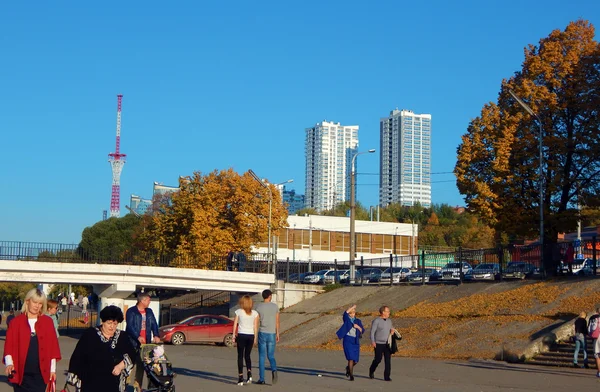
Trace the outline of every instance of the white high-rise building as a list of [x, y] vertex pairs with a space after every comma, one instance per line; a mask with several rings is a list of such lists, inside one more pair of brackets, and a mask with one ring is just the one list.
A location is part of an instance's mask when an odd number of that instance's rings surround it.
[[345, 126], [338, 123], [323, 121], [310, 128], [306, 129], [305, 153], [306, 159], [306, 173], [305, 206], [309, 208], [314, 208], [318, 211], [328, 210], [350, 198], [350, 184], [351, 160], [358, 148], [358, 134], [359, 126]]
[[380, 120], [380, 185], [379, 200], [381, 206], [386, 206], [392, 203], [398, 203], [404, 206], [411, 206], [418, 202], [423, 206], [431, 207], [431, 114], [416, 114], [412, 111], [394, 109], [389, 116]]

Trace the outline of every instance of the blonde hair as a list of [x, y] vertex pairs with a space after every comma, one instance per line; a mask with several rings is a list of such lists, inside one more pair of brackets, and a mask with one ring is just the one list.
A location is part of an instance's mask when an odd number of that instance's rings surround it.
[[247, 313], [245, 314], [251, 315], [252, 313], [253, 302], [252, 298], [248, 295], [245, 295], [239, 299], [239, 306]]
[[579, 316], [581, 318], [585, 318], [587, 317], [587, 313], [584, 311], [582, 311]]
[[37, 288], [33, 288], [26, 294], [21, 311], [23, 313], [28, 312], [28, 301], [30, 300], [36, 302], [41, 302], [42, 304], [41, 314], [47, 313], [47, 301], [46, 296], [43, 291]]

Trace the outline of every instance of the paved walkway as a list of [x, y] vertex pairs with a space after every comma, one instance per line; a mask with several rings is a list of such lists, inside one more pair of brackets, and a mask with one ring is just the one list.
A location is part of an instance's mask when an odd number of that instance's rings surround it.
[[[352, 383], [344, 377], [345, 360], [341, 351], [294, 350], [290, 349], [278, 350], [276, 354], [279, 370], [279, 383], [274, 386], [245, 385], [237, 387], [237, 358], [235, 349], [199, 344], [198, 345], [166, 346], [166, 351], [178, 374], [174, 381], [178, 392], [213, 391], [225, 392], [229, 391], [252, 390], [302, 392], [315, 391], [453, 391], [459, 392], [504, 391], [564, 391], [571, 390], [580, 392], [600, 389], [600, 379], [596, 379], [594, 370], [537, 367], [533, 366], [508, 364], [501, 362], [481, 360], [465, 361], [442, 361], [422, 359], [392, 358], [392, 383], [383, 381], [383, 363], [377, 371], [375, 380], [368, 379], [368, 369], [373, 355], [364, 352], [355, 372], [356, 380]], [[64, 359], [58, 365], [59, 383], [64, 383], [64, 372], [77, 340], [67, 337], [60, 337], [60, 343]], [[255, 348], [252, 353], [254, 378], [258, 380], [258, 353]], [[0, 379], [0, 392], [13, 392], [11, 388], [3, 375]], [[4, 337], [0, 337], [0, 349], [4, 348]], [[267, 369], [267, 383], [271, 381], [270, 373]]]

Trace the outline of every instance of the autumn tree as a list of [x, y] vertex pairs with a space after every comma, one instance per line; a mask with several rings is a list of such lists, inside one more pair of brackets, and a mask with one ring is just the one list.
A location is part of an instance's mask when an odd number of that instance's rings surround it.
[[[457, 163], [455, 169], [459, 191], [465, 196], [468, 208], [494, 227], [499, 234], [506, 233], [510, 236], [537, 238], [539, 224], [539, 181], [544, 185], [543, 201], [544, 207], [545, 243], [555, 243], [559, 232], [573, 229], [576, 224], [577, 212], [575, 206], [578, 190], [585, 191], [589, 197], [597, 197], [600, 173], [600, 141], [598, 137], [600, 98], [600, 46], [594, 39], [594, 27], [587, 21], [579, 20], [569, 24], [564, 31], [555, 30], [547, 37], [540, 40], [538, 45], [529, 45], [525, 50], [525, 58], [521, 68], [510, 79], [502, 81], [497, 101], [485, 104], [479, 116], [472, 120], [457, 150]], [[538, 144], [539, 124], [511, 97], [510, 90], [527, 103], [540, 119], [543, 132], [543, 175], [539, 176]]]
[[191, 176], [180, 179], [180, 191], [171, 195], [170, 201], [153, 209], [153, 213], [143, 217], [143, 229], [137, 234], [136, 243], [147, 251], [151, 250], [163, 254], [171, 254], [175, 257], [173, 265], [192, 265], [199, 268], [207, 267], [211, 255], [226, 255], [229, 250], [241, 250], [248, 253], [251, 247], [268, 240], [269, 209], [269, 201], [272, 194], [271, 218], [272, 226], [271, 231], [272, 235], [278, 235], [281, 228], [287, 227], [287, 212], [282, 202], [280, 193], [273, 185], [267, 184], [268, 188], [259, 183], [248, 173], [240, 175], [231, 169], [219, 171], [214, 171], [205, 175], [197, 171]]

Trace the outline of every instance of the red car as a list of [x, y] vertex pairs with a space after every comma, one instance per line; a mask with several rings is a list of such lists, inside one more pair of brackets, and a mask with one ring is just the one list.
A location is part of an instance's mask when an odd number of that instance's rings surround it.
[[163, 326], [159, 328], [160, 339], [164, 342], [170, 343], [174, 345], [180, 345], [186, 342], [211, 342], [224, 345], [228, 347], [233, 347], [234, 343], [233, 338], [233, 321], [225, 316], [211, 315], [197, 315], [185, 319], [175, 324]]

